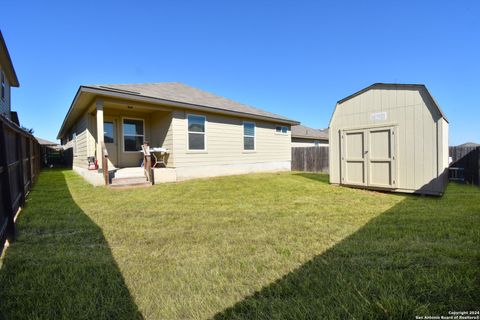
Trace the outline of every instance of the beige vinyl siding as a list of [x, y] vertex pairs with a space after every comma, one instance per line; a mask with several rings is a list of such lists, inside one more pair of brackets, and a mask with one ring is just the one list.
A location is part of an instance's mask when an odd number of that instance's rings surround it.
[[[3, 73], [5, 81], [5, 98], [3, 99], [2, 100], [0, 96], [0, 113], [7, 117], [9, 120], [10, 118], [11, 104], [11, 90], [9, 82], [5, 73]], [[4, 72], [1, 65], [0, 68], [0, 75], [3, 71]]]
[[167, 162], [167, 166], [169, 167], [173, 166], [174, 161], [173, 144], [173, 132], [171, 124], [172, 122], [172, 113], [170, 112], [157, 111], [152, 113], [150, 118], [151, 124], [151, 134], [150, 145], [154, 147], [162, 147], [167, 148], [170, 152]]
[[449, 147], [448, 143], [449, 129], [448, 122], [444, 120], [446, 119], [442, 119], [438, 124], [438, 141], [437, 141], [439, 148], [438, 169], [438, 175], [444, 175], [443, 181], [439, 182], [444, 184], [448, 182], [448, 177], [449, 155]]
[[[183, 110], [174, 110], [172, 119], [173, 141], [174, 167], [180, 167], [197, 166], [242, 164], [291, 161], [291, 135], [290, 126], [287, 134], [279, 134], [275, 132], [276, 123], [272, 123], [244, 118], [231, 117], [215, 114], [203, 113], [195, 111]], [[188, 151], [187, 114], [192, 114], [206, 116], [206, 129], [205, 139], [206, 151]], [[255, 151], [243, 151], [243, 121], [251, 121], [255, 122]]]
[[83, 168], [88, 168], [87, 156], [88, 158], [87, 146], [88, 118], [85, 113], [79, 120], [74, 127], [72, 132], [76, 133], [76, 141], [72, 139], [72, 144], [74, 145], [73, 164], [75, 166]]
[[[445, 131], [444, 120], [436, 107], [432, 103], [424, 90], [412, 89], [374, 88], [337, 105], [330, 126], [330, 182], [335, 183], [340, 183], [340, 130], [363, 128], [370, 128], [376, 126], [393, 126], [395, 129], [397, 188], [409, 191], [416, 191], [420, 190], [433, 193], [444, 189], [434, 180], [438, 178], [439, 166], [445, 167], [444, 161], [438, 159], [445, 157], [443, 149], [438, 147], [438, 139], [442, 139], [440, 145], [447, 145], [447, 155], [448, 153], [448, 136], [442, 136], [441, 130]], [[372, 114], [386, 114], [386, 120], [372, 120]]]
[[[126, 118], [142, 119], [144, 123], [145, 138], [152, 147], [166, 147], [170, 152], [167, 162], [168, 167], [198, 168], [200, 171], [203, 166], [211, 166], [240, 165], [229, 169], [225, 169], [225, 172], [249, 172], [265, 170], [283, 170], [290, 167], [291, 155], [291, 135], [290, 126], [287, 134], [280, 134], [275, 132], [276, 123], [272, 122], [252, 120], [252, 119], [192, 111], [184, 109], [162, 110], [115, 108], [106, 104], [104, 108], [104, 120], [115, 120], [117, 124], [116, 138], [117, 142], [117, 167], [125, 167], [138, 166], [141, 159], [141, 152], [124, 152], [122, 120]], [[95, 107], [93, 104], [74, 127], [86, 128], [81, 136], [77, 136], [77, 141], [82, 138], [82, 148], [73, 165], [87, 167], [87, 156], [96, 156], [96, 145], [97, 137]], [[187, 151], [188, 134], [187, 129], [187, 114], [194, 114], [206, 116], [206, 151]], [[255, 122], [255, 150], [243, 150], [243, 121]], [[184, 175], [198, 175], [198, 172], [184, 171]]]

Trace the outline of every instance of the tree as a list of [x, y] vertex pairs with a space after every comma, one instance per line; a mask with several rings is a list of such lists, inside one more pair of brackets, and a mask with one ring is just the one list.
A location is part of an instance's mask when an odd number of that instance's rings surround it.
[[33, 135], [34, 131], [34, 129], [32, 128], [27, 128], [23, 126], [21, 126], [21, 129], [27, 132], [28, 132], [28, 133]]

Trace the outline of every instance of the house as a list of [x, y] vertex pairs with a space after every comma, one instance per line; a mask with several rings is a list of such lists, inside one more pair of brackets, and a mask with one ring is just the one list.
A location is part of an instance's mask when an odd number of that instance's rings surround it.
[[0, 32], [0, 114], [19, 125], [18, 121], [18, 117], [15, 112], [12, 118], [11, 103], [11, 87], [19, 87], [19, 82], [9, 53], [1, 31]]
[[[95, 157], [98, 161], [103, 142], [108, 152], [109, 168], [139, 168], [142, 161], [141, 145], [147, 141], [151, 147], [163, 147], [169, 152], [165, 160], [165, 168], [154, 169], [155, 182], [178, 181], [193, 178], [266, 171], [291, 170], [291, 125], [298, 125], [297, 121], [249, 106], [179, 83], [149, 83], [145, 84], [104, 85], [86, 85], [79, 88], [65, 118], [57, 137], [63, 145], [73, 148], [73, 168], [96, 185], [103, 183], [88, 168], [88, 157]], [[101, 171], [101, 161], [98, 162]]]
[[291, 127], [292, 147], [301, 147], [324, 146], [328, 146], [328, 129], [315, 129], [311, 128], [301, 125], [296, 125]]
[[402, 192], [441, 195], [445, 188], [448, 164], [448, 120], [426, 87], [421, 84], [392, 84], [376, 83], [353, 94], [337, 102], [329, 127], [330, 157], [330, 183], [359, 187]]

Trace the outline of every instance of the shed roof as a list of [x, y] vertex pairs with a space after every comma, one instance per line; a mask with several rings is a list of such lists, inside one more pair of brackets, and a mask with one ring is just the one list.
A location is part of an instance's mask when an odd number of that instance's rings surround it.
[[1, 31], [0, 32], [0, 63], [5, 69], [5, 74], [9, 82], [10, 86], [15, 87], [19, 87], [19, 83], [12, 61]]
[[449, 122], [447, 118], [432, 95], [430, 93], [427, 88], [424, 84], [409, 84], [387, 83], [375, 83], [371, 85], [352, 94], [338, 101], [337, 104], [340, 104], [350, 99], [370, 90], [376, 88], [381, 88], [383, 87], [401, 89], [415, 88], [416, 89], [424, 90], [430, 98], [432, 103], [437, 109], [442, 117], [448, 122]]
[[177, 82], [165, 82], [161, 83], [127, 84], [93, 85], [85, 85], [80, 87], [75, 97], [59, 132], [58, 139], [62, 136], [67, 127], [71, 126], [71, 116], [73, 109], [75, 109], [80, 96], [84, 93], [106, 96], [120, 95], [124, 98], [133, 100], [141, 98], [146, 98], [155, 103], [180, 106], [186, 108], [192, 108], [201, 109], [208, 112], [221, 113], [227, 113], [232, 115], [263, 119], [269, 121], [292, 124], [299, 124], [299, 122], [280, 115], [269, 112], [244, 104]]
[[315, 139], [324, 140], [329, 140], [328, 129], [316, 129], [301, 125], [296, 125], [291, 127], [291, 134], [293, 138]]

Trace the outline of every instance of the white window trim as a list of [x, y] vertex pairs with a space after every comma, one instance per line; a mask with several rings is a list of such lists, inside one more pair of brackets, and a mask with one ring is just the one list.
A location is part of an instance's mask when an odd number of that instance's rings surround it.
[[[281, 125], [277, 124], [276, 126], [275, 124], [275, 134], [282, 135], [288, 135], [289, 130], [287, 125]], [[277, 127], [285, 127], [287, 128], [287, 132], [283, 133], [284, 132], [277, 132]]]
[[[252, 121], [243, 121], [242, 124], [242, 149], [244, 153], [252, 153], [256, 152], [256, 134], [257, 136], [256, 127], [256, 122]], [[254, 125], [254, 136], [253, 134], [254, 142], [254, 148], [251, 150], [249, 150], [245, 149], [245, 145], [244, 138], [247, 137], [253, 137], [250, 135], [245, 135], [244, 128], [245, 123], [249, 123]]]
[[[141, 150], [135, 151], [126, 151], [125, 148], [125, 143], [124, 136], [125, 138], [124, 129], [124, 120], [138, 120], [142, 121], [143, 127], [143, 143], [145, 143], [145, 133], [146, 135], [145, 128], [145, 120], [141, 118], [127, 117], [122, 117], [122, 121], [121, 125], [122, 129], [122, 151], [125, 153], [139, 153], [140, 151]], [[134, 135], [137, 136], [142, 136], [140, 135]], [[132, 135], [127, 135], [130, 136]]]
[[73, 149], [73, 155], [76, 156], [77, 156], [77, 136], [76, 132], [73, 132], [72, 135], [73, 147], [72, 145]]
[[[187, 153], [207, 153], [207, 117], [204, 115], [190, 113], [186, 113], [186, 134], [187, 138], [186, 139], [187, 143], [186, 147], [187, 151]], [[189, 116], [193, 116], [200, 117], [204, 118], [204, 133], [203, 131], [204, 137], [204, 149], [190, 149], [189, 146], [189, 133], [200, 134], [202, 133], [200, 132], [190, 132], [189, 129], [188, 118]]]

